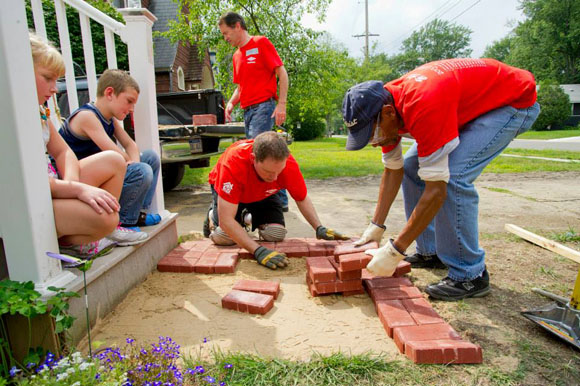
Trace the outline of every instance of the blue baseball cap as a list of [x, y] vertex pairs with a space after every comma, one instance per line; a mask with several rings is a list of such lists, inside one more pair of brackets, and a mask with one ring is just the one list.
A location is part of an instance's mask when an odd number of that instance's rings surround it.
[[382, 108], [390, 99], [390, 94], [383, 86], [383, 82], [373, 80], [357, 84], [348, 89], [344, 97], [342, 107], [342, 112], [344, 121], [349, 131], [346, 146], [346, 150], [360, 150], [369, 143], [373, 130], [372, 123]]

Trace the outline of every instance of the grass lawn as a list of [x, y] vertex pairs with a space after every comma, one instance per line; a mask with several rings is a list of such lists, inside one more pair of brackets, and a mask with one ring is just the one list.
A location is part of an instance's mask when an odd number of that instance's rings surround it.
[[[378, 174], [383, 172], [380, 149], [368, 146], [358, 151], [345, 151], [346, 138], [324, 138], [310, 141], [294, 142], [289, 146], [292, 153], [299, 163], [303, 174], [306, 179], [323, 179], [346, 176], [360, 176]], [[580, 171], [580, 163], [570, 163], [499, 156], [483, 171], [493, 173], [517, 173], [537, 171]], [[545, 150], [507, 149], [504, 153], [509, 154], [524, 155], [542, 157], [580, 160], [580, 152]], [[187, 169], [181, 185], [195, 185], [207, 183], [208, 174], [217, 161], [218, 157], [212, 157], [210, 168]], [[232, 143], [225, 141], [219, 145], [223, 149]]]
[[529, 131], [518, 136], [517, 139], [539, 139], [543, 140], [572, 137], [580, 136], [580, 128], [564, 130], [557, 130], [535, 131]]

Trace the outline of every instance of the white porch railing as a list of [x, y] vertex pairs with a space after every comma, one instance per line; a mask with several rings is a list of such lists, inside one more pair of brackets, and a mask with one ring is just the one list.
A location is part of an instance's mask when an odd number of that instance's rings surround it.
[[[0, 236], [3, 237], [10, 279], [15, 280], [33, 280], [40, 289], [50, 285], [66, 286], [67, 282], [74, 278], [72, 274], [62, 271], [59, 263], [47, 258], [45, 252], [58, 250], [54, 220], [42, 143], [35, 84], [27, 29], [33, 29], [43, 37], [47, 36], [41, 0], [31, 0], [33, 12], [34, 26], [27, 26], [24, 0], [3, 0], [0, 18], [0, 114], [3, 118], [3, 127], [0, 131], [0, 176], [2, 183], [0, 198]], [[156, 18], [146, 9], [121, 9], [126, 24], [119, 23], [81, 0], [54, 0], [58, 26], [61, 50], [66, 65], [66, 81], [70, 112], [78, 107], [78, 103], [70, 42], [66, 17], [65, 3], [75, 8], [79, 15], [80, 20], [86, 70], [91, 100], [96, 98], [96, 76], [92, 38], [90, 32], [90, 19], [104, 27], [108, 67], [117, 68], [114, 40], [115, 33], [127, 44], [130, 73], [140, 85], [141, 93], [134, 112], [136, 141], [140, 149], [153, 149], [159, 153], [158, 122], [157, 117], [152, 38], [152, 26]], [[151, 210], [167, 215], [164, 204], [160, 177]]]

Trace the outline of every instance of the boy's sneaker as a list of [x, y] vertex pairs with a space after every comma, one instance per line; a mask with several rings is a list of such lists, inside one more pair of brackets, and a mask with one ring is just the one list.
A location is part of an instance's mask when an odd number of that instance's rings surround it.
[[438, 283], [432, 284], [426, 287], [425, 292], [429, 294], [432, 298], [448, 301], [454, 301], [472, 297], [482, 297], [487, 295], [491, 291], [489, 283], [489, 275], [486, 269], [481, 276], [478, 277], [469, 281], [456, 281], [448, 277], [444, 278]]
[[92, 242], [77, 245], [73, 244], [67, 245], [59, 245], [59, 249], [61, 253], [87, 260], [99, 257], [108, 254], [117, 244], [113, 241], [107, 238], [102, 238], [102, 239]]
[[106, 238], [115, 242], [120, 246], [128, 246], [140, 244], [148, 239], [148, 234], [145, 232], [137, 231], [122, 227], [123, 226], [118, 226], [111, 234], [109, 234]]

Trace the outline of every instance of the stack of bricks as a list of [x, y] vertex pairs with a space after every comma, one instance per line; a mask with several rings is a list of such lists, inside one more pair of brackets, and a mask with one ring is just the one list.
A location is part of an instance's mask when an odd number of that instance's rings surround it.
[[192, 115], [192, 125], [195, 126], [212, 125], [216, 125], [217, 123], [217, 116], [214, 114], [198, 114], [196, 115]]
[[[345, 296], [360, 294], [365, 293], [362, 282], [364, 269], [373, 256], [363, 253], [367, 249], [378, 248], [377, 242], [372, 242], [359, 246], [354, 246], [352, 241], [336, 246], [331, 256], [322, 256], [310, 257], [306, 259], [307, 266], [306, 281], [310, 292], [312, 296], [316, 296], [339, 293]], [[401, 262], [394, 275], [399, 276], [410, 271], [410, 264], [405, 262]]]
[[254, 280], [248, 280], [244, 279], [237, 282], [231, 291], [222, 298], [222, 308], [253, 314], [259, 314], [263, 315], [270, 311], [273, 307], [274, 302], [278, 297], [280, 290], [280, 284], [277, 282], [273, 282]]
[[156, 268], [161, 272], [198, 273], [210, 274], [215, 273], [234, 273], [238, 261], [240, 248], [236, 246], [228, 247], [214, 245], [211, 241], [206, 239], [198, 241], [189, 241], [181, 244], [170, 252], [159, 261]]
[[367, 274], [364, 280], [364, 284], [375, 305], [376, 311], [383, 326], [389, 337], [393, 338], [400, 352], [406, 355], [415, 363], [438, 364], [449, 364], [482, 363], [482, 351], [479, 346], [463, 340], [457, 332], [438, 315], [431, 305], [422, 295], [419, 289], [413, 286], [410, 280], [405, 277], [375, 277]]

